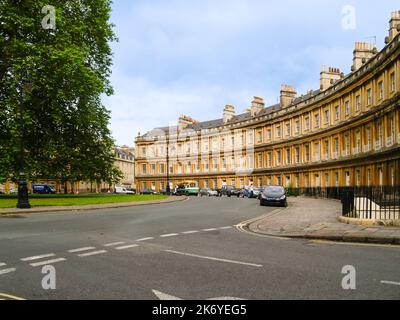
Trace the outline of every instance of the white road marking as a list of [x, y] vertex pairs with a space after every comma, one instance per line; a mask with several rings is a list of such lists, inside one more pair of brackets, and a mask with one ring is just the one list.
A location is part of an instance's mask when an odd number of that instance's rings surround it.
[[216, 228], [212, 228], [208, 229], [203, 229], [202, 231], [208, 232], [211, 231], [215, 231], [219, 229]]
[[0, 263], [0, 267], [2, 267], [6, 265], [6, 263]]
[[178, 236], [178, 234], [177, 233], [174, 233], [170, 234], [160, 235], [161, 238], [165, 238], [169, 237]]
[[[177, 301], [184, 300], [181, 298], [155, 290], [152, 290], [152, 292], [156, 295], [159, 300], [164, 301]], [[217, 301], [220, 300], [228, 301], [245, 300], [245, 299], [234, 297], [217, 297], [213, 298], [209, 298], [205, 300]]]
[[44, 261], [33, 263], [29, 264], [33, 267], [36, 267], [46, 265], [52, 265], [52, 264], [64, 261], [66, 261], [66, 259], [64, 258], [60, 258], [56, 259]]
[[14, 268], [8, 268], [10, 269], [6, 269], [0, 270], [0, 275], [1, 275], [9, 273], [14, 272], [17, 270]]
[[96, 255], [102, 254], [108, 252], [105, 250], [98, 250], [100, 251], [96, 251], [80, 254], [77, 256], [81, 257], [86, 257]]
[[227, 227], [223, 227], [219, 228], [221, 230], [225, 230], [234, 228], [231, 226], [225, 226]]
[[150, 240], [154, 240], [154, 237], [146, 237], [148, 238], [144, 238], [136, 240], [137, 242], [141, 242]]
[[214, 297], [216, 298], [211, 298], [206, 300], [217, 301], [221, 300], [224, 301], [245, 301], [246, 299], [235, 297]]
[[256, 267], [260, 268], [264, 266], [263, 265], [251, 263], [244, 262], [226, 259], [217, 258], [213, 257], [205, 256], [200, 255], [192, 254], [181, 252], [170, 250], [163, 250], [166, 252], [192, 257], [211, 260], [216, 261], [230, 263], [243, 265]]
[[178, 297], [166, 294], [156, 290], [152, 290], [152, 292], [156, 295], [159, 300], [166, 301], [175, 301], [184, 300]]
[[69, 253], [74, 253], [86, 251], [97, 249], [94, 247], [83, 247], [85, 248], [80, 248], [76, 249], [68, 250]]
[[136, 244], [131, 244], [133, 245], [129, 245], [118, 247], [117, 246], [116, 250], [121, 250], [128, 249], [136, 247], [138, 247], [138, 245]]
[[182, 232], [182, 234], [192, 234], [200, 232], [198, 231], [193, 231], [195, 230], [191, 231]]
[[55, 254], [53, 253], [49, 254], [45, 254], [37, 256], [28, 257], [20, 259], [22, 261], [30, 261], [37, 260], [41, 259], [55, 256]]
[[381, 284], [385, 284], [394, 285], [400, 286], [400, 282], [388, 281], [381, 281]]
[[109, 247], [121, 245], [125, 244], [127, 242], [116, 242], [112, 243], [104, 244], [105, 247]]

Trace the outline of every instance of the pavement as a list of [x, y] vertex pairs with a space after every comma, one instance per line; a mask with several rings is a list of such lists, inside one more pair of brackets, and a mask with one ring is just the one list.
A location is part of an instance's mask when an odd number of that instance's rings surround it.
[[[182, 299], [187, 300], [224, 299], [283, 300], [336, 299], [356, 300], [361, 299], [400, 299], [400, 275], [399, 270], [400, 248], [396, 246], [342, 243], [260, 236], [239, 231], [235, 226], [241, 222], [273, 213], [275, 208], [261, 207], [256, 199], [218, 198], [196, 198], [165, 204], [82, 211], [78, 214], [69, 211], [30, 215], [0, 216], [0, 298], [9, 297], [38, 300], [91, 299], [150, 300]], [[342, 270], [348, 270], [348, 266], [354, 266], [356, 290], [345, 290], [342, 285], [347, 274]], [[48, 266], [54, 266], [55, 289], [43, 288], [43, 281], [48, 279], [46, 271]]]
[[30, 214], [31, 213], [46, 213], [70, 211], [95, 210], [117, 208], [121, 208], [128, 207], [149, 205], [162, 204], [172, 203], [174, 202], [183, 201], [188, 198], [184, 196], [175, 196], [173, 197], [169, 197], [165, 199], [161, 199], [157, 200], [117, 203], [101, 204], [92, 205], [70, 206], [55, 206], [39, 207], [35, 207], [28, 209], [24, 209], [10, 208], [4, 209], [0, 208], [0, 215]]
[[253, 232], [270, 236], [311, 239], [329, 240], [336, 241], [385, 244], [400, 245], [400, 228], [371, 225], [361, 225], [347, 224], [343, 223], [338, 220], [341, 215], [341, 205], [340, 201], [327, 199], [318, 199], [307, 197], [299, 197], [295, 198], [290, 198], [288, 208], [278, 209], [270, 214], [248, 222], [241, 226]]

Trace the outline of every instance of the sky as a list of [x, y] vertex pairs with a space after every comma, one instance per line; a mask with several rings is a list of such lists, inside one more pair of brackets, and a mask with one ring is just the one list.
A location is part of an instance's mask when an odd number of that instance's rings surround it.
[[114, 30], [120, 41], [111, 44], [114, 55], [111, 80], [115, 92], [113, 96], [103, 98], [104, 103], [111, 112], [111, 130], [117, 144], [133, 146], [135, 137], [154, 128], [175, 124], [180, 114], [186, 114], [199, 121], [203, 121], [221, 118], [224, 106], [228, 104], [234, 105], [238, 114], [250, 106], [253, 96], [263, 97], [268, 105], [277, 104], [281, 83], [295, 86], [299, 95], [311, 89], [319, 89], [319, 78], [322, 65], [340, 68], [346, 74], [350, 72], [355, 41], [375, 43], [379, 51], [384, 45], [384, 39], [388, 32], [391, 12], [400, 9], [393, 0], [355, 0], [351, 1], [333, 0], [278, 0], [114, 0], [111, 21], [115, 26]]

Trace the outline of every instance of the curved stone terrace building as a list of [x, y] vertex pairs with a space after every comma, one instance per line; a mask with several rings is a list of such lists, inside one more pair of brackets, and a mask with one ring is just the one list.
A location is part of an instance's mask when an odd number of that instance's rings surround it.
[[190, 181], [201, 187], [219, 188], [224, 184], [241, 187], [251, 184], [258, 186], [273, 184], [302, 188], [307, 187], [322, 187], [400, 185], [400, 59], [400, 10], [392, 14], [389, 33], [385, 46], [380, 52], [370, 43], [355, 43], [352, 72], [346, 76], [337, 68], [323, 67], [320, 76], [320, 89], [299, 96], [293, 87], [286, 85], [281, 86], [280, 104], [266, 107], [262, 98], [255, 96], [250, 108], [243, 114], [236, 115], [234, 105], [225, 106], [222, 119], [199, 122], [187, 116], [180, 116], [178, 126], [158, 128], [136, 138], [136, 180], [138, 189], [165, 190], [168, 180], [172, 187], [180, 183]]

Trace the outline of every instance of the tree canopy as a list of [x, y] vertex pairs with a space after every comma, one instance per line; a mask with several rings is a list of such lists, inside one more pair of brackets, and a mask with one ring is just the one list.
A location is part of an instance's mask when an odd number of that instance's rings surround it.
[[[121, 172], [114, 167], [114, 144], [109, 127], [110, 113], [102, 103], [101, 96], [114, 93], [108, 78], [111, 74], [112, 56], [110, 42], [117, 40], [110, 22], [111, 0], [51, 0], [55, 10], [55, 25], [46, 28], [52, 20], [46, 15], [51, 12], [46, 9], [47, 1], [39, 0], [0, 0], [0, 180], [18, 176], [19, 170], [18, 156], [20, 151], [19, 140], [22, 131], [24, 137], [25, 171], [32, 180], [43, 177], [64, 181], [71, 179], [112, 182], [121, 178]], [[25, 78], [33, 83], [32, 92], [23, 94], [21, 83]]]

